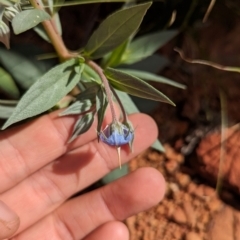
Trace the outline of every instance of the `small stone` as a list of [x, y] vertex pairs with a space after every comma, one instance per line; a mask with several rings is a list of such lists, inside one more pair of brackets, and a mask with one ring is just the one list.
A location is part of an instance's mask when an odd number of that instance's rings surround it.
[[164, 160], [164, 156], [163, 155], [158, 153], [154, 151], [151, 151], [148, 155], [147, 157], [149, 161], [156, 162], [160, 162]]
[[196, 214], [192, 205], [190, 202], [184, 202], [183, 204], [183, 208], [187, 217], [188, 222], [191, 227], [194, 227], [196, 223], [197, 217], [196, 219]]
[[174, 193], [179, 192], [179, 186], [175, 183], [169, 183], [168, 186], [170, 190]]
[[178, 172], [180, 173], [175, 174], [177, 175], [175, 176], [178, 183], [182, 188], [184, 188], [190, 183], [191, 179], [189, 176], [190, 175], [185, 174]]
[[179, 167], [178, 163], [174, 160], [168, 160], [170, 161], [166, 162], [165, 166], [167, 171], [169, 174], [173, 174], [178, 168]]
[[188, 232], [187, 234], [186, 232], [185, 240], [202, 240], [202, 238], [195, 232]]
[[188, 191], [191, 195], [192, 194], [196, 191], [197, 187], [197, 186], [194, 182], [190, 182], [190, 184], [188, 186]]
[[216, 192], [214, 188], [207, 186], [205, 186], [204, 191], [204, 195], [210, 197], [214, 197], [216, 194]]
[[187, 223], [187, 219], [186, 215], [183, 210], [179, 207], [178, 207], [173, 214], [172, 218], [173, 220], [174, 221], [179, 224], [185, 224]]
[[223, 206], [223, 203], [217, 198], [215, 198], [211, 200], [208, 204], [209, 205], [207, 205], [210, 211], [213, 212], [219, 211]]
[[185, 160], [183, 155], [181, 154], [177, 154], [176, 159], [176, 161], [180, 164], [184, 163], [184, 159]]

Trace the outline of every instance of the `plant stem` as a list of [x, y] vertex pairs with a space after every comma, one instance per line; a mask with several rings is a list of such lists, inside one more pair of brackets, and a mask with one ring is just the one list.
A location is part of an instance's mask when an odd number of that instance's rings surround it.
[[86, 62], [91, 68], [97, 72], [101, 79], [104, 86], [107, 97], [110, 107], [112, 115], [112, 117], [113, 121], [117, 121], [117, 119], [113, 103], [112, 96], [111, 97], [112, 92], [111, 90], [107, 79], [103, 72], [103, 70], [99, 65], [94, 62], [90, 60]]
[[[76, 56], [76, 54], [74, 53], [70, 53], [68, 49], [66, 47], [61, 36], [56, 32], [54, 27], [52, 24], [51, 20], [45, 20], [47, 21], [43, 21], [42, 24], [45, 30], [51, 41], [51, 42], [55, 49], [61, 61], [64, 61], [71, 58]], [[32, 6], [36, 9], [43, 10], [43, 9], [38, 0], [29, 0]]]
[[123, 116], [123, 121], [124, 123], [127, 122], [127, 115], [122, 103], [118, 96], [116, 92], [111, 85], [110, 88], [119, 105], [121, 109]]

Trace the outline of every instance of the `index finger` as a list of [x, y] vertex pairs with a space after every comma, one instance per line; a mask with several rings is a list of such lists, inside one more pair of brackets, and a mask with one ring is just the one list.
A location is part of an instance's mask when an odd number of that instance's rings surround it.
[[[92, 141], [96, 136], [96, 122], [95, 120], [89, 131], [80, 136], [77, 140], [70, 144], [66, 144], [71, 134], [73, 125], [77, 118], [75, 117], [58, 117], [58, 112], [54, 112], [43, 116], [29, 123], [24, 124], [2, 132], [0, 136], [0, 192], [7, 190], [50, 162], [54, 160], [68, 151]], [[110, 115], [108, 110], [104, 122], [110, 122]]]

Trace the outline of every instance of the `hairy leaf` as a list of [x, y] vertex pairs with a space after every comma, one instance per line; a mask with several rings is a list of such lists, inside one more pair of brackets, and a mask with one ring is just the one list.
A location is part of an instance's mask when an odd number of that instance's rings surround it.
[[[10, 1], [6, 0], [0, 0], [0, 3], [6, 6], [12, 6], [12, 3]], [[15, 1], [11, 1], [13, 2], [17, 2], [17, 0], [13, 0]]]
[[101, 57], [118, 46], [130, 37], [138, 28], [148, 8], [150, 7], [151, 3], [144, 3], [146, 4], [141, 4], [128, 8], [120, 10], [115, 13], [111, 15], [105, 20], [104, 20], [99, 27], [93, 34], [90, 38], [85, 48], [85, 54], [93, 58], [97, 58]]
[[71, 142], [75, 139], [80, 135], [88, 131], [92, 124], [94, 120], [94, 114], [95, 113], [92, 112], [88, 113], [79, 118], [79, 119], [75, 124], [74, 129], [72, 135], [72, 136], [69, 141], [70, 142]]
[[89, 66], [86, 64], [84, 64], [84, 69], [82, 73], [81, 81], [86, 82], [92, 82], [92, 81], [97, 83], [99, 84], [103, 83], [101, 81], [101, 79], [97, 73]]
[[75, 62], [75, 58], [70, 60], [56, 66], [49, 71], [35, 82], [31, 87], [25, 94], [19, 102], [13, 114], [4, 125], [2, 129], [6, 128], [12, 124], [18, 122], [27, 118], [35, 116], [48, 110], [51, 108], [59, 101], [69, 92], [71, 91], [78, 82], [80, 78], [80, 75], [75, 73], [74, 68]]
[[0, 89], [2, 90], [8, 95], [15, 99], [18, 99], [20, 95], [19, 91], [15, 83], [10, 74], [8, 74], [5, 70], [0, 67]]
[[163, 83], [176, 87], [183, 89], [186, 89], [186, 86], [182, 84], [178, 83], [174, 81], [161, 76], [159, 76], [155, 74], [139, 70], [131, 69], [127, 69], [119, 68], [117, 69], [126, 73], [142, 79], [145, 80], [153, 81], [161, 83]]
[[131, 43], [129, 45], [128, 49], [127, 49], [122, 57], [122, 63], [127, 64], [131, 64], [135, 62], [139, 61], [149, 56], [150, 56], [157, 50], [165, 44], [177, 34], [178, 32], [174, 30], [166, 30], [168, 31], [163, 31], [143, 36], [138, 38]]
[[34, 81], [42, 75], [42, 73], [39, 68], [36, 67], [30, 60], [23, 56], [18, 53], [1, 48], [0, 49], [0, 62], [4, 67], [12, 76], [14, 79], [22, 88], [27, 89], [34, 83]]
[[102, 64], [103, 68], [110, 67], [114, 67], [120, 64], [121, 62], [122, 57], [129, 43], [129, 40], [127, 40], [120, 45], [113, 51], [105, 56], [103, 59]]
[[150, 100], [165, 102], [175, 106], [175, 105], [169, 98], [159, 91], [144, 81], [138, 78], [120, 71], [115, 69], [108, 68], [104, 71], [107, 77], [110, 82], [116, 89], [129, 93], [129, 94], [143, 98], [152, 99]]
[[101, 128], [103, 121], [105, 115], [106, 109], [108, 105], [107, 97], [106, 96], [102, 89], [100, 89], [97, 94], [96, 97], [96, 107], [98, 119], [97, 130], [98, 134], [101, 130]]
[[15, 34], [19, 34], [30, 29], [34, 27], [43, 21], [47, 20], [51, 18], [51, 16], [43, 10], [36, 9], [32, 9], [30, 10], [26, 10], [19, 13], [13, 18], [12, 22], [12, 26]]
[[85, 89], [85, 90], [77, 95], [76, 100], [76, 101], [65, 110], [58, 115], [60, 116], [80, 114], [90, 110], [95, 103], [95, 99], [98, 91], [99, 90], [99, 86], [95, 85], [95, 86]]
[[75, 101], [74, 103], [70, 105], [67, 109], [60, 113], [59, 116], [74, 115], [76, 115], [81, 114], [90, 110], [92, 106], [92, 102], [88, 99], [86, 99], [81, 101], [79, 100]]

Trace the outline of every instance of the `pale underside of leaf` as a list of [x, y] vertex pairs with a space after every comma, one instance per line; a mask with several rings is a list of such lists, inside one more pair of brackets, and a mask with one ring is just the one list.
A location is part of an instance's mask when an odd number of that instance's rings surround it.
[[117, 70], [116, 69], [106, 68], [105, 73], [110, 82], [113, 86], [119, 90], [129, 93], [131, 95], [137, 96], [143, 98], [152, 99], [150, 100], [165, 102], [175, 106], [175, 105], [169, 98], [159, 91], [147, 83], [140, 79], [133, 76]]
[[15, 34], [19, 34], [30, 29], [34, 27], [43, 21], [48, 20], [52, 17], [51, 16], [43, 10], [37, 9], [33, 9], [29, 10], [26, 10], [19, 13], [13, 18], [12, 22], [12, 26]]
[[102, 89], [100, 89], [97, 94], [96, 97], [96, 107], [98, 119], [97, 130], [98, 134], [101, 130], [102, 125], [106, 110], [106, 109], [108, 105], [107, 97], [106, 96]]
[[101, 24], [99, 27], [93, 34], [90, 38], [85, 48], [85, 53], [93, 58], [97, 58], [101, 57], [121, 44], [137, 30], [148, 8], [150, 7], [151, 3], [146, 3], [144, 4], [140, 4], [129, 8], [123, 9], [111, 15], [105, 20]]
[[144, 80], [148, 81], [152, 81], [166, 84], [183, 89], [186, 89], [186, 86], [184, 85], [169, 79], [155, 74], [139, 70], [132, 69], [128, 69], [118, 68], [118, 70], [119, 70], [126, 73], [137, 77]]
[[44, 112], [50, 109], [56, 104], [69, 92], [70, 92], [80, 79], [80, 75], [75, 73], [74, 68], [75, 62], [75, 58], [68, 61], [58, 65], [49, 71], [35, 82], [20, 100], [13, 114], [4, 125], [2, 129], [4, 129], [13, 124], [22, 120], [35, 116]]
[[1, 20], [0, 18], [0, 42], [2, 42], [8, 50], [10, 47], [10, 30], [8, 24], [9, 23], [5, 20]]
[[81, 116], [75, 124], [73, 132], [71, 137], [69, 141], [67, 142], [71, 142], [75, 139], [80, 135], [88, 131], [92, 124], [94, 120], [94, 113], [92, 112], [90, 112], [86, 114], [82, 116]]
[[92, 102], [88, 99], [84, 99], [86, 100], [76, 101], [72, 104], [65, 110], [59, 114], [59, 116], [74, 115], [76, 115], [81, 114], [90, 110], [92, 106]]

